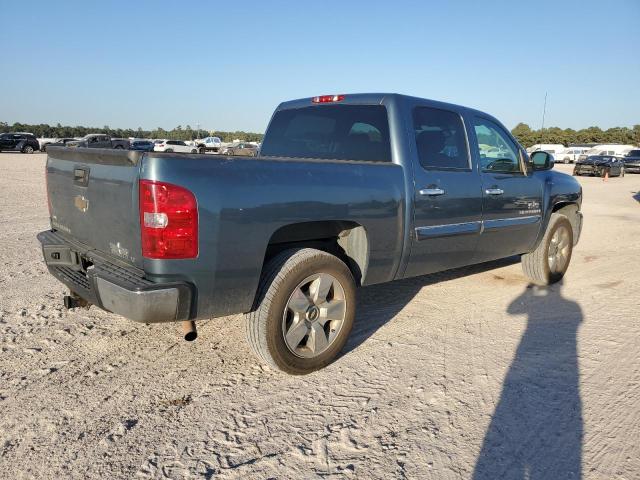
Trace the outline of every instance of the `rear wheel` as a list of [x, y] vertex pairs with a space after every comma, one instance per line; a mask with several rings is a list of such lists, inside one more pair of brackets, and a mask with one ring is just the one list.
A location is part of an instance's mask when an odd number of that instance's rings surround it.
[[34, 148], [32, 146], [28, 145], [24, 147], [23, 146], [22, 152], [26, 154], [31, 154], [34, 152]]
[[570, 163], [570, 159], [569, 157], [565, 157], [563, 161], [564, 161], [565, 164], [569, 164]]
[[521, 260], [524, 273], [531, 281], [539, 285], [548, 285], [558, 282], [564, 275], [570, 263], [573, 245], [573, 232], [571, 224], [567, 217], [558, 213], [553, 213], [544, 236], [537, 248], [532, 252], [522, 255]]
[[174, 151], [171, 149], [165, 149], [164, 152], [167, 153], [171, 153]]
[[199, 153], [198, 152], [198, 150], [196, 149], [192, 149], [190, 153], [193, 154]]
[[124, 147], [122, 145], [118, 145], [113, 148], [115, 149], [123, 149]]
[[247, 341], [258, 357], [274, 368], [292, 374], [306, 374], [326, 366], [335, 358], [343, 347], [351, 330], [355, 314], [355, 282], [347, 266], [339, 258], [319, 250], [304, 248], [284, 251], [272, 259], [265, 267], [253, 311], [245, 315]]

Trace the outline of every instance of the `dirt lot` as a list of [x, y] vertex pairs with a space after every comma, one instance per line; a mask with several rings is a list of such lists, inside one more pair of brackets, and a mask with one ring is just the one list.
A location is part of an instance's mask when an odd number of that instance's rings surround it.
[[60, 304], [65, 289], [46, 272], [35, 235], [49, 226], [43, 174], [45, 155], [0, 154], [0, 351], [0, 478], [339, 478], [575, 478], [640, 479], [640, 296], [637, 290], [640, 258], [640, 174], [611, 179], [583, 178], [585, 227], [564, 283], [545, 290], [527, 286], [519, 264], [509, 261], [362, 289], [355, 331], [344, 355], [324, 370], [302, 378], [282, 375], [259, 365], [245, 344], [241, 316], [200, 322], [197, 342], [182, 342], [177, 324], [144, 326], [95, 309], [66, 312]]

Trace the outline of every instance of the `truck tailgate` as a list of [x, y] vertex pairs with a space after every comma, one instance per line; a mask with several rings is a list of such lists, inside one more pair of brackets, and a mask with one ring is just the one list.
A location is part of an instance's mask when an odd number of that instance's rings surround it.
[[138, 267], [142, 266], [140, 231], [138, 207], [138, 181], [142, 152], [119, 150], [52, 147], [47, 149], [48, 155], [46, 170], [52, 229], [56, 230], [63, 236], [80, 242], [88, 247], [118, 258]]

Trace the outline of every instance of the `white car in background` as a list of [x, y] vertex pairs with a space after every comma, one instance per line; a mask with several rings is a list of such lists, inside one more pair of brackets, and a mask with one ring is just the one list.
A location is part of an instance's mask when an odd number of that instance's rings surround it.
[[578, 160], [585, 160], [589, 156], [597, 155], [616, 156], [621, 157], [625, 155], [630, 151], [634, 149], [634, 146], [630, 145], [612, 144], [601, 144], [593, 147], [585, 152], [579, 156]]
[[556, 164], [561, 162], [567, 164], [576, 162], [580, 156], [588, 151], [592, 147], [569, 147], [564, 150], [557, 152], [554, 156]]
[[187, 145], [184, 141], [174, 140], [168, 140], [156, 140], [154, 143], [154, 151], [159, 152], [165, 152], [188, 153], [198, 153], [198, 148], [195, 146], [191, 146]]
[[530, 147], [526, 149], [527, 153], [531, 154], [537, 151], [544, 151], [551, 154], [555, 156], [556, 153], [565, 149], [566, 147], [562, 144], [535, 144]]

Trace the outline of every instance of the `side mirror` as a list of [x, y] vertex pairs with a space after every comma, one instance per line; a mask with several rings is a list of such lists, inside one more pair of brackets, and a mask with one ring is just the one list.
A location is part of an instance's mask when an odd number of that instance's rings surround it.
[[554, 159], [552, 155], [544, 151], [536, 151], [531, 156], [531, 162], [534, 171], [547, 170], [553, 168], [554, 164]]

